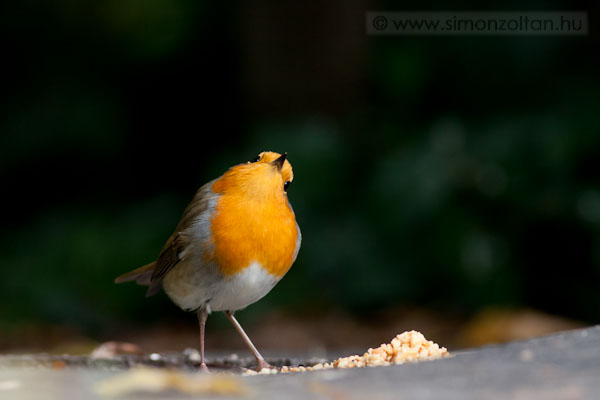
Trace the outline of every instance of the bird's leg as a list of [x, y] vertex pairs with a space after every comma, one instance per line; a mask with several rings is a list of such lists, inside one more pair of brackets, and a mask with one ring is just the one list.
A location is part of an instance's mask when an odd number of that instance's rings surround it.
[[200, 366], [200, 370], [204, 372], [209, 372], [205, 362], [204, 349], [204, 342], [205, 328], [206, 322], [208, 315], [208, 310], [204, 307], [202, 307], [197, 310], [198, 319], [200, 328], [200, 358], [201, 362]]
[[258, 365], [258, 372], [264, 368], [273, 368], [262, 356], [258, 351], [249, 338], [237, 320], [236, 320], [232, 311], [225, 311], [224, 313], [230, 321], [234, 326], [256, 358]]

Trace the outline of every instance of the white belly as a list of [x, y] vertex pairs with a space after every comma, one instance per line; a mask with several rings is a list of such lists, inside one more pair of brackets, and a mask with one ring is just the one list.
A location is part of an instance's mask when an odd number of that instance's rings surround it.
[[181, 262], [164, 279], [163, 286], [166, 293], [177, 305], [186, 310], [194, 310], [205, 305], [209, 311], [235, 311], [246, 307], [262, 298], [273, 288], [280, 278], [270, 274], [256, 262], [251, 263], [248, 267], [235, 275], [228, 277], [222, 277], [219, 272], [211, 268], [205, 269], [200, 275], [197, 270], [187, 263]]

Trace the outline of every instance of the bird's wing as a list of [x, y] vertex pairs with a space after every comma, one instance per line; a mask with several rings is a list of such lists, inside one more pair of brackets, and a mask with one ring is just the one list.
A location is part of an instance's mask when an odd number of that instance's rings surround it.
[[198, 218], [203, 218], [207, 220], [206, 215], [210, 211], [211, 200], [216, 197], [211, 190], [212, 182], [209, 182], [198, 190], [190, 203], [185, 210], [175, 232], [167, 241], [162, 250], [157, 260], [150, 282], [150, 286], [145, 296], [150, 296], [159, 291], [162, 287], [162, 281], [168, 272], [172, 270], [182, 259], [185, 250], [195, 238], [187, 232]]
[[180, 255], [183, 250], [184, 246], [178, 233], [174, 233], [168, 240], [160, 254], [156, 262], [156, 266], [150, 279], [150, 286], [146, 293], [147, 297], [157, 293], [162, 287], [162, 281], [164, 277], [180, 260]]

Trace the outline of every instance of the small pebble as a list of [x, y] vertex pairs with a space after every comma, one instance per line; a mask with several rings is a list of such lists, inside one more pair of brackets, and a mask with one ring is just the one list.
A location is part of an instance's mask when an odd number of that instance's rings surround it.
[[183, 353], [186, 360], [194, 362], [200, 362], [201, 357], [199, 351], [196, 349], [190, 348], [186, 348]]
[[120, 355], [142, 355], [143, 353], [140, 347], [134, 344], [125, 342], [110, 341], [102, 344], [95, 348], [91, 354], [91, 359], [111, 359], [116, 357]]
[[524, 362], [527, 362], [533, 360], [534, 356], [534, 354], [532, 350], [530, 349], [523, 349], [519, 354], [519, 359]]

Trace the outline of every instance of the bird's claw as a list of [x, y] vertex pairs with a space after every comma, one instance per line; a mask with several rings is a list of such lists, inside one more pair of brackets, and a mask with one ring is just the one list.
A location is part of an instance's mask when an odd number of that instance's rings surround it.
[[205, 373], [210, 373], [210, 372], [207, 366], [204, 362], [202, 362], [199, 367], [199, 371]]
[[262, 371], [264, 369], [273, 369], [277, 368], [273, 366], [264, 360], [258, 360], [258, 364], [256, 370], [258, 372]]

